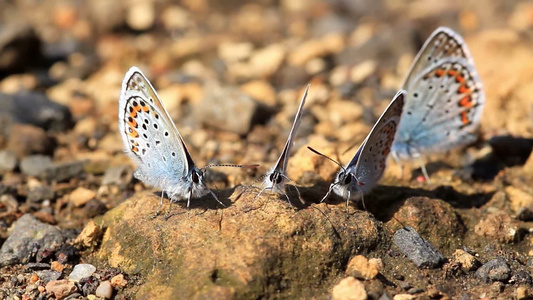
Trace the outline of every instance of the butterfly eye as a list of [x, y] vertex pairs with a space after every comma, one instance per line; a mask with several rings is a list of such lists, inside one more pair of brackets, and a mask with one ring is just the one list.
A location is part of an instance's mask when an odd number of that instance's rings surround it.
[[199, 177], [197, 173], [195, 172], [193, 172], [192, 175], [192, 181], [195, 183], [199, 183]]
[[282, 179], [282, 176], [277, 176], [276, 181], [277, 184], [281, 183]]
[[274, 175], [276, 174], [272, 173], [269, 177], [269, 178], [272, 183], [274, 180]]
[[352, 180], [352, 176], [348, 175], [348, 177], [347, 175], [344, 181], [344, 184], [349, 184], [351, 181]]

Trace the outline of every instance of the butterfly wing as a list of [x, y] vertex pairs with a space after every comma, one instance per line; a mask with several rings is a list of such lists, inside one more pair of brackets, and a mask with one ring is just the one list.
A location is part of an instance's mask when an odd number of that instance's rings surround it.
[[294, 119], [293, 124], [288, 137], [287, 141], [281, 154], [278, 160], [272, 169], [269, 173], [276, 171], [284, 175], [286, 174], [287, 165], [293, 143], [294, 136], [295, 136], [299, 126], [301, 122], [301, 117], [303, 113], [303, 109], [310, 85], [308, 84], [301, 99], [298, 110]]
[[350, 163], [345, 167], [349, 172], [353, 172], [359, 183], [359, 188], [363, 193], [367, 193], [372, 189], [382, 176], [386, 166], [386, 160], [390, 151], [398, 126], [404, 103], [406, 93], [402, 90], [397, 93], [387, 108], [380, 117], [373, 127], [365, 140]]
[[469, 143], [476, 139], [474, 132], [479, 123], [484, 105], [485, 97], [481, 81], [474, 66], [473, 60], [465, 43], [459, 35], [450, 29], [442, 27], [436, 30], [428, 39], [418, 54], [409, 73], [406, 78], [403, 86], [407, 92], [404, 111], [393, 147], [393, 151], [400, 157], [407, 158], [422, 154], [446, 151], [460, 145]]
[[137, 178], [148, 184], [165, 190], [179, 182], [195, 166], [191, 158], [183, 140], [151, 84], [137, 67], [132, 67], [125, 75], [119, 100], [119, 128], [125, 148], [125, 153], [136, 162], [138, 169], [135, 173]]

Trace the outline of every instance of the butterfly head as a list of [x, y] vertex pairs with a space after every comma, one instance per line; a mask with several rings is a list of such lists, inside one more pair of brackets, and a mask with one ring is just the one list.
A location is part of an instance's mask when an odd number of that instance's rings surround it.
[[192, 193], [194, 197], [200, 197], [208, 193], [209, 189], [206, 184], [206, 173], [205, 169], [200, 169], [196, 167], [193, 167], [189, 173], [187, 179], [188, 180], [184, 181], [189, 183], [189, 189]]
[[357, 177], [351, 172], [347, 170], [340, 170], [337, 174], [334, 182], [330, 187], [333, 192], [339, 196], [345, 199], [354, 197], [359, 193], [354, 193], [357, 191], [358, 187], [364, 185], [363, 183], [359, 181]]

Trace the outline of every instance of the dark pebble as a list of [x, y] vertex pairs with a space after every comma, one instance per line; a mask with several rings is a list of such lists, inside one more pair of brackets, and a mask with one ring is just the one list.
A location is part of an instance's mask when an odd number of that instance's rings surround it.
[[415, 294], [423, 293], [424, 291], [423, 289], [419, 288], [412, 288], [408, 290], [407, 289], [407, 293], [412, 295]]
[[60, 182], [68, 180], [76, 177], [83, 173], [85, 164], [88, 162], [84, 160], [85, 161], [77, 161], [62, 163], [48, 167], [41, 172], [40, 177], [46, 180], [50, 181], [54, 180]]
[[45, 284], [51, 281], [53, 281], [58, 279], [61, 277], [62, 273], [60, 272], [49, 270], [42, 270], [44, 271], [39, 271], [35, 273], [39, 276], [39, 277]]
[[56, 260], [62, 264], [71, 263], [76, 262], [79, 257], [79, 253], [77, 249], [73, 246], [69, 244], [68, 244], [61, 246], [55, 253]]
[[531, 275], [525, 270], [518, 270], [518, 271], [514, 273], [511, 277], [509, 281], [509, 283], [516, 284], [525, 284], [531, 286], [533, 285], [533, 281]]
[[50, 200], [54, 199], [55, 195], [54, 191], [51, 187], [47, 186], [42, 186], [40, 187], [36, 187], [29, 191], [27, 199], [30, 202], [40, 202], [46, 200]]
[[90, 294], [95, 294], [96, 290], [99, 286], [99, 282], [97, 278], [93, 276], [89, 276], [89, 277], [81, 279], [79, 283], [81, 287], [80, 291], [81, 290], [84, 296], [86, 296]]
[[41, 245], [41, 248], [55, 248], [62, 244], [64, 240], [62, 233], [54, 226], [40, 222], [31, 215], [29, 214], [25, 214], [15, 223], [14, 230], [3, 244], [0, 250], [0, 266], [5, 266], [24, 262], [31, 254], [35, 243]]
[[527, 207], [521, 207], [516, 214], [516, 218], [519, 220], [527, 222], [532, 221], [533, 221], [533, 211], [531, 208]]
[[50, 269], [50, 264], [46, 263], [30, 263], [26, 264], [26, 269], [31, 270], [45, 270]]
[[400, 281], [399, 284], [399, 285], [403, 290], [407, 290], [411, 288], [412, 287], [409, 283], [404, 281]]
[[86, 216], [89, 218], [92, 218], [96, 216], [100, 215], [106, 212], [107, 211], [107, 207], [103, 202], [98, 199], [90, 199], [86, 204], [84, 208]]
[[53, 250], [49, 248], [42, 248], [37, 251], [37, 253], [35, 259], [37, 263], [48, 262], [53, 258], [54, 254], [54, 250]]
[[502, 257], [498, 257], [486, 263], [482, 266], [476, 271], [475, 275], [482, 280], [487, 283], [495, 281], [504, 281], [508, 279], [511, 275], [511, 270], [509, 266], [506, 262]]
[[126, 165], [116, 166], [110, 167], [106, 170], [102, 179], [102, 185], [116, 185], [120, 187], [124, 187], [132, 181], [133, 175], [133, 171], [131, 167]]
[[35, 177], [40, 175], [46, 169], [52, 166], [52, 161], [50, 157], [42, 155], [33, 155], [25, 158], [21, 160], [20, 166], [22, 173], [26, 175]]
[[424, 239], [411, 227], [405, 227], [395, 232], [393, 239], [394, 243], [417, 267], [434, 268], [438, 267], [443, 262], [444, 258], [442, 254], [431, 245], [428, 241]]

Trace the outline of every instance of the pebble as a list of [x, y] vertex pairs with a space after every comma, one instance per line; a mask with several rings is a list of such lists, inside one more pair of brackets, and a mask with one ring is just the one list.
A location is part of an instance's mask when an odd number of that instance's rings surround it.
[[77, 291], [76, 285], [72, 282], [68, 280], [65, 279], [61, 280], [56, 280], [48, 282], [45, 287], [47, 292], [52, 293], [53, 293], [57, 300], [58, 299], [62, 299]]
[[[254, 101], [249, 95], [234, 87], [223, 87], [211, 84], [204, 89], [204, 97], [200, 105], [195, 107], [195, 114], [198, 120], [210, 126], [242, 135], [247, 134], [255, 123], [259, 123], [267, 119], [269, 114], [264, 112], [258, 102]], [[226, 99], [232, 99], [232, 101], [223, 101]]]
[[96, 216], [100, 215], [106, 212], [108, 208], [107, 207], [103, 202], [97, 199], [91, 199], [93, 200], [89, 200], [85, 205], [85, 209], [84, 207], [85, 214], [88, 218], [92, 218]]
[[533, 298], [533, 294], [531, 290], [529, 290], [526, 286], [522, 285], [518, 287], [517, 286], [515, 293], [516, 299], [520, 300], [531, 299], [532, 296]]
[[98, 289], [99, 283], [98, 279], [94, 276], [90, 276], [90, 277], [80, 280], [79, 285], [81, 286], [81, 290], [84, 295], [86, 295], [95, 294], [97, 287]]
[[242, 61], [250, 57], [253, 51], [253, 44], [248, 42], [236, 43], [228, 42], [224, 42], [219, 45], [218, 50], [218, 56], [225, 61], [229, 63], [238, 61]]
[[331, 54], [338, 53], [344, 49], [345, 39], [343, 34], [337, 33], [328, 34], [323, 37], [317, 39], [313, 39], [305, 42], [291, 51], [289, 55], [287, 60], [290, 65], [300, 66], [304, 64], [308, 61], [312, 59], [318, 57], [322, 57]]
[[1, 150], [0, 153], [0, 174], [14, 170], [17, 164], [17, 158], [15, 153], [9, 150]]
[[532, 194], [512, 186], [505, 187], [505, 192], [507, 195], [510, 203], [511, 209], [516, 212], [523, 208], [533, 209], [533, 196]]
[[107, 168], [102, 179], [102, 185], [108, 185], [112, 184], [120, 187], [124, 187], [132, 181], [133, 177], [133, 171], [131, 167], [127, 165], [122, 165], [118, 166], [114, 166]]
[[29, 263], [25, 265], [26, 269], [33, 270], [43, 270], [48, 269], [50, 268], [50, 264], [46, 263]]
[[367, 299], [367, 293], [363, 283], [353, 277], [347, 277], [340, 281], [337, 285], [333, 287], [331, 298], [333, 300], [363, 300]]
[[126, 286], [128, 282], [124, 279], [124, 275], [123, 274], [119, 274], [111, 278], [111, 285], [116, 288], [117, 287], [118, 287], [122, 288]]
[[27, 198], [28, 201], [36, 203], [39, 202], [46, 200], [53, 200], [55, 196], [55, 193], [53, 189], [49, 186], [41, 186], [33, 188], [29, 192]]
[[93, 191], [83, 187], [77, 187], [70, 195], [70, 202], [72, 202], [73, 203], [75, 207], [80, 207], [87, 203], [89, 200], [93, 199], [96, 195], [97, 194]]
[[51, 270], [59, 272], [62, 272], [64, 270], [65, 266], [65, 265], [62, 264], [57, 261], [53, 261], [50, 266]]
[[507, 213], [503, 212], [498, 212], [491, 214], [486, 217], [478, 222], [478, 224], [474, 226], [474, 231], [477, 235], [485, 237], [496, 241], [502, 243], [510, 243], [518, 241], [522, 235], [522, 231], [519, 227], [518, 222], [510, 217]]
[[59, 182], [66, 181], [73, 178], [78, 176], [84, 172], [84, 167], [87, 161], [83, 160], [81, 161], [76, 161], [63, 163], [55, 164], [47, 168], [41, 173], [41, 177], [46, 180], [50, 181], [54, 180]]
[[281, 66], [285, 58], [287, 50], [285, 46], [281, 44], [274, 44], [258, 50], [251, 56], [250, 61], [251, 68], [253, 73], [258, 77], [267, 78], [273, 75]]
[[345, 273], [358, 279], [367, 280], [375, 278], [379, 273], [381, 266], [382, 268], [382, 263], [381, 259], [372, 258], [368, 259], [361, 255], [357, 255], [352, 257], [348, 263], [347, 268]]
[[467, 252], [461, 249], [456, 249], [452, 256], [451, 260], [460, 264], [462, 270], [465, 271], [471, 271], [476, 269], [479, 267], [480, 263], [474, 256]]
[[61, 232], [54, 226], [40, 222], [31, 215], [29, 214], [24, 214], [15, 224], [14, 230], [4, 243], [0, 251], [0, 266], [4, 266], [19, 263], [23, 263], [26, 258], [30, 255], [34, 244], [38, 244], [43, 248], [56, 248], [63, 243], [64, 238]]
[[150, 1], [136, 1], [131, 4], [133, 5], [128, 5], [128, 9], [126, 15], [126, 21], [129, 27], [135, 30], [146, 30], [153, 26], [155, 18], [155, 8], [154, 4]]
[[46, 169], [52, 166], [52, 161], [50, 157], [42, 155], [33, 155], [26, 157], [21, 161], [20, 166], [22, 173], [29, 176], [39, 176]]
[[109, 299], [112, 297], [113, 289], [111, 283], [108, 281], [102, 281], [96, 290], [95, 295], [102, 298]]
[[511, 270], [509, 266], [506, 262], [502, 257], [498, 257], [486, 263], [482, 266], [476, 271], [475, 275], [482, 280], [487, 283], [495, 281], [505, 281], [510, 278], [511, 274]]
[[102, 228], [97, 225], [93, 220], [90, 220], [76, 239], [75, 238], [74, 244], [87, 248], [93, 247], [97, 245], [103, 233]]
[[90, 264], [77, 264], [73, 269], [69, 276], [68, 275], [68, 279], [75, 282], [79, 282], [82, 279], [86, 278], [90, 276], [96, 271], [96, 267]]
[[9, 135], [9, 140], [6, 148], [15, 153], [20, 158], [33, 154], [52, 154], [54, 146], [54, 142], [49, 138], [43, 129], [32, 125], [18, 124], [12, 126]]
[[275, 89], [273, 88], [271, 84], [264, 80], [254, 80], [244, 84], [241, 88], [245, 93], [249, 95], [254, 99], [259, 101], [268, 106], [276, 106], [276, 97], [277, 97]]
[[45, 283], [47, 283], [51, 281], [54, 281], [60, 278], [62, 274], [63, 273], [51, 270], [42, 270], [44, 271], [40, 271], [36, 272], [37, 276]]
[[406, 227], [396, 231], [393, 237], [394, 244], [419, 268], [435, 268], [439, 266], [444, 259], [443, 255], [426, 240], [421, 237], [412, 227]]

